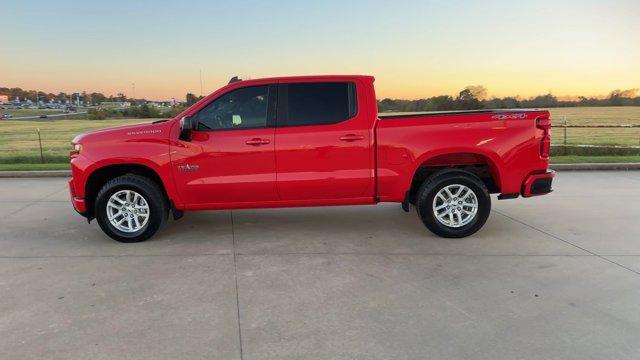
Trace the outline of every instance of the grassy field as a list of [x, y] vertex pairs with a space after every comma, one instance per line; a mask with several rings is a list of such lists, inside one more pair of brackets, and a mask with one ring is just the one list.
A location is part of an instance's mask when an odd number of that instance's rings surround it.
[[[640, 125], [640, 107], [582, 107], [578, 108], [559, 108], [549, 109], [552, 119], [552, 123], [557, 126], [565, 124], [570, 125]], [[615, 145], [623, 145], [627, 146], [634, 145], [640, 145], [640, 127], [633, 128], [566, 128], [566, 144]], [[561, 144], [565, 143], [565, 132], [563, 128], [554, 128], [552, 131], [552, 142], [555, 144]]]
[[640, 107], [631, 106], [627, 107], [585, 107], [563, 108], [555, 108], [549, 109], [554, 125], [563, 125], [565, 118], [568, 125], [609, 125], [636, 124], [640, 125]]
[[148, 122], [155, 119], [126, 119], [124, 120], [67, 120], [33, 121], [10, 121], [4, 120], [0, 122], [0, 164], [15, 163], [37, 163], [41, 161], [40, 156], [37, 129], [40, 129], [40, 133], [45, 161], [55, 163], [66, 162], [71, 140], [78, 134], [88, 131], [121, 125]]
[[566, 142], [565, 139], [565, 128], [556, 128], [552, 129], [551, 135], [553, 144], [584, 145], [609, 145], [632, 146], [636, 146], [640, 145], [640, 127], [632, 128], [566, 128]]

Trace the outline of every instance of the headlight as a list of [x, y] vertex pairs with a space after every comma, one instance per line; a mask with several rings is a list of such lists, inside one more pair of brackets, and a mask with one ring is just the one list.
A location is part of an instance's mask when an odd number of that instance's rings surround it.
[[82, 148], [82, 145], [80, 144], [74, 144], [72, 143], [73, 148], [70, 150], [69, 154], [70, 158], [73, 158], [79, 155]]

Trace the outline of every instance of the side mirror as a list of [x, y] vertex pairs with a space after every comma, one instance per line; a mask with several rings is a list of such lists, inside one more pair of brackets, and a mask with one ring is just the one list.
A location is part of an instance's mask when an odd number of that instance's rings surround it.
[[192, 137], [192, 132], [195, 128], [197, 125], [191, 116], [184, 116], [180, 121], [180, 130], [179, 139], [185, 141], [191, 141]]

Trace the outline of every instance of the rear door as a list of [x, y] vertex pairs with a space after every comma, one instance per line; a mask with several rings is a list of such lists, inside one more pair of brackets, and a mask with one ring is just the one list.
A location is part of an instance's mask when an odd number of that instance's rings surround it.
[[371, 158], [373, 135], [369, 128], [370, 122], [365, 111], [358, 111], [365, 108], [363, 100], [358, 98], [357, 84], [353, 82], [300, 82], [279, 83], [278, 92], [278, 103], [275, 152], [276, 156], [277, 190], [281, 200], [316, 200], [321, 199], [334, 200], [373, 197], [373, 172]]

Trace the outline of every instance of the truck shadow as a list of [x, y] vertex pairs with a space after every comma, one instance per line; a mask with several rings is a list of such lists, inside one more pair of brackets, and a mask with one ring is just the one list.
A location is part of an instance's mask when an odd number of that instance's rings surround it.
[[[406, 214], [396, 203], [374, 206], [358, 206], [240, 210], [229, 212], [196, 212], [186, 213], [184, 218], [178, 221], [171, 221], [168, 227], [152, 241], [179, 241], [185, 243], [204, 241], [220, 241], [225, 238], [223, 231], [230, 231], [232, 249], [239, 253], [244, 253], [339, 252], [391, 251], [393, 250], [410, 251], [419, 243], [436, 238], [422, 224], [414, 211]], [[228, 217], [226, 222], [224, 216]]]

